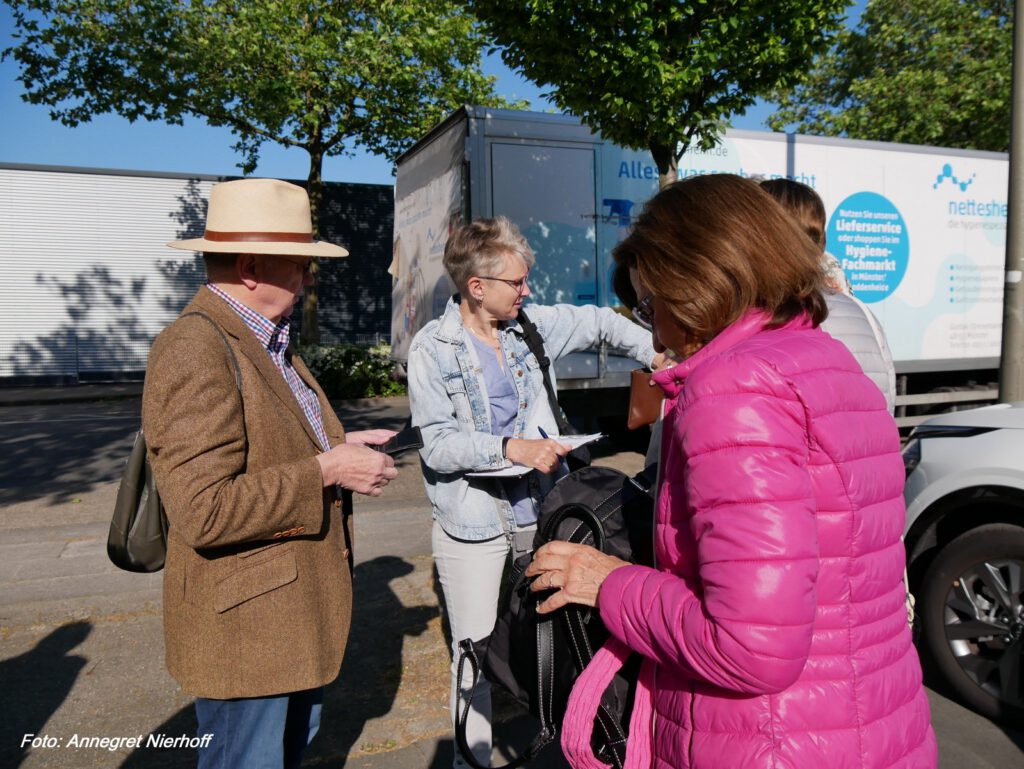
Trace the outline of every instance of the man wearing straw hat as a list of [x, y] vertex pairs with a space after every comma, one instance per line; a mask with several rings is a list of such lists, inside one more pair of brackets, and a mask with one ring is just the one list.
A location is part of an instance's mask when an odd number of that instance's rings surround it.
[[143, 424], [153, 469], [170, 522], [163, 594], [167, 667], [184, 690], [195, 695], [200, 738], [199, 767], [296, 767], [318, 727], [323, 688], [339, 673], [351, 617], [350, 522], [340, 506], [340, 488], [375, 496], [397, 474], [391, 458], [366, 446], [385, 442], [393, 431], [371, 430], [346, 434], [318, 384], [289, 344], [289, 317], [310, 276], [310, 259], [347, 256], [346, 249], [312, 239], [309, 200], [303, 188], [276, 180], [246, 179], [213, 186], [204, 237], [167, 244], [172, 247], [203, 252], [208, 279], [179, 318], [160, 334], [151, 349], [143, 398]]

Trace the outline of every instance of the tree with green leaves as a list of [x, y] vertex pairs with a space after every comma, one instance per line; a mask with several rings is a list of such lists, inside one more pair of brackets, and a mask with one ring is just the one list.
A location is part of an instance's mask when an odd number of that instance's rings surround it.
[[550, 97], [558, 107], [577, 116], [588, 126], [619, 145], [635, 149], [649, 149], [658, 168], [661, 186], [676, 180], [678, 162], [691, 144], [707, 149], [717, 143], [728, 119], [752, 105], [759, 97], [794, 82], [839, 27], [846, 0], [578, 0], [469, 0], [469, 5], [499, 47], [505, 63], [542, 87], [551, 86]]
[[778, 94], [779, 109], [768, 121], [777, 131], [793, 125], [801, 132], [865, 139], [1004, 151], [1009, 147], [1012, 52], [1013, 1], [1009, 0], [870, 0], [857, 27], [839, 34], [829, 49], [818, 57], [806, 81]]
[[[476, 23], [458, 0], [351, 0], [347, 2], [305, 0], [3, 0], [14, 12], [16, 43], [2, 53], [17, 60], [26, 101], [51, 107], [51, 117], [71, 127], [104, 113], [177, 125], [192, 116], [233, 131], [245, 175], [255, 171], [264, 142], [307, 150], [310, 160], [308, 179], [315, 229], [322, 195], [322, 159], [347, 153], [356, 145], [392, 160], [452, 109], [464, 103], [510, 106], [494, 96], [493, 79], [480, 71], [482, 43]], [[310, 288], [304, 307], [303, 342], [318, 339], [315, 286]]]

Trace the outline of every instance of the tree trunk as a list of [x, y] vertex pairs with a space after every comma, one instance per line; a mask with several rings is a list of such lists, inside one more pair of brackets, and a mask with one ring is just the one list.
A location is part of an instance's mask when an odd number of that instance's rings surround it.
[[[318, 344], [320, 340], [318, 317], [318, 262], [315, 258], [311, 264], [313, 283], [304, 290], [302, 324], [300, 337], [302, 344]], [[319, 218], [323, 195], [322, 169], [323, 161], [323, 150], [317, 143], [309, 147], [310, 165], [307, 187], [310, 200], [313, 235], [314, 239], [319, 239]]]
[[672, 146], [655, 143], [651, 143], [650, 148], [651, 154], [659, 172], [659, 190], [678, 180], [677, 164], [676, 155]]

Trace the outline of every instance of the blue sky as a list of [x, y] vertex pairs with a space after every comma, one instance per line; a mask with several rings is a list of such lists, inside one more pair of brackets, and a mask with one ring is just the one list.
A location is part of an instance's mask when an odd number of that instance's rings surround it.
[[[72, 129], [50, 119], [47, 107], [27, 104], [20, 99], [21, 85], [17, 82], [18, 66], [8, 57], [0, 66], [0, 162], [223, 175], [238, 174], [239, 156], [230, 149], [234, 140], [229, 130], [212, 128], [199, 120], [187, 121], [183, 127], [140, 121], [133, 124], [117, 116], [102, 116]], [[324, 164], [324, 179], [332, 181], [393, 184], [392, 165], [384, 159], [360, 151], [353, 157], [327, 158]], [[256, 175], [276, 178], [305, 179], [308, 172], [308, 156], [304, 151], [265, 144]], [[496, 55], [485, 60], [485, 71], [498, 77], [497, 90], [504, 97], [529, 100], [533, 109], [551, 109], [537, 87], [507, 69]], [[772, 105], [760, 103], [733, 121], [736, 128], [765, 129], [764, 121], [772, 112]], [[10, 46], [13, 23], [10, 8], [0, 4], [0, 49]], [[866, 0], [858, 0], [849, 15], [856, 21]]]

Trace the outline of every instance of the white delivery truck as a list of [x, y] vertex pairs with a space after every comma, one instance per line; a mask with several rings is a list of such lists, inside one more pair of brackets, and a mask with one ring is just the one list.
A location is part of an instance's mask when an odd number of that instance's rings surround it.
[[[734, 130], [714, 150], [686, 152], [679, 166], [679, 177], [726, 172], [757, 178], [789, 177], [814, 187], [826, 203], [827, 249], [840, 260], [856, 294], [875, 313], [886, 332], [896, 362], [899, 390], [898, 415], [905, 426], [920, 420], [920, 414], [994, 399], [1000, 350], [1008, 168], [1005, 154]], [[623, 149], [594, 134], [572, 116], [464, 106], [453, 114], [398, 159], [395, 198], [392, 315], [393, 357], [402, 363], [414, 333], [441, 312], [452, 290], [441, 263], [445, 241], [454, 224], [476, 217], [504, 215], [518, 225], [538, 256], [530, 281], [534, 302], [618, 305], [611, 287], [612, 248], [625, 235], [644, 202], [657, 191], [658, 173], [648, 152]], [[625, 388], [632, 362], [601, 349], [561, 360], [557, 374], [571, 414], [573, 395], [585, 395], [587, 412], [593, 414], [607, 401], [596, 396]]]

